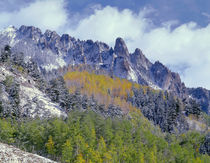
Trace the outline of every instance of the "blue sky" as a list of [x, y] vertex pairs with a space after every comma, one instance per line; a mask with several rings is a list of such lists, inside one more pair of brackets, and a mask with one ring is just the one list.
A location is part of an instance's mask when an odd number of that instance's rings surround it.
[[[91, 6], [101, 5], [101, 7], [106, 7], [107, 5], [111, 6], [116, 7], [120, 10], [129, 9], [136, 13], [145, 7], [149, 7], [153, 8], [156, 12], [149, 17], [158, 25], [162, 22], [173, 20], [177, 20], [181, 23], [185, 23], [191, 21], [195, 21], [201, 26], [206, 26], [210, 21], [210, 0], [65, 0], [66, 4], [67, 11], [72, 14], [73, 13], [79, 13], [86, 16], [91, 13]], [[35, 2], [35, 0], [1, 0], [0, 5], [1, 8], [0, 11], [11, 11], [18, 10], [23, 7], [28, 5], [31, 3]]]
[[65, 33], [80, 39], [91, 39], [105, 42], [113, 47], [116, 37], [122, 37], [126, 42], [130, 52], [134, 52], [135, 48], [140, 48], [147, 57], [153, 62], [158, 60], [168, 66], [175, 72], [179, 72], [183, 81], [190, 87], [196, 87], [201, 86], [210, 89], [210, 4], [210, 0], [0, 0], [0, 30], [10, 25], [14, 25], [17, 28], [22, 25], [32, 25], [40, 28], [43, 32], [47, 29], [54, 30], [60, 34]]
[[73, 12], [82, 12], [85, 14], [86, 10], [88, 10], [88, 7], [98, 4], [102, 5], [102, 7], [104, 7], [108, 5], [112, 6], [117, 7], [122, 10], [123, 9], [127, 8], [135, 12], [139, 12], [139, 10], [145, 7], [151, 7], [155, 10], [157, 10], [155, 15], [154, 13], [151, 17], [158, 25], [161, 22], [168, 21], [172, 19], [175, 19], [180, 21], [180, 23], [185, 23], [190, 21], [194, 21], [198, 23], [199, 25], [204, 26], [208, 24], [209, 20], [209, 18], [203, 13], [209, 14], [210, 16], [210, 1], [208, 0], [70, 0], [68, 5], [68, 9]]

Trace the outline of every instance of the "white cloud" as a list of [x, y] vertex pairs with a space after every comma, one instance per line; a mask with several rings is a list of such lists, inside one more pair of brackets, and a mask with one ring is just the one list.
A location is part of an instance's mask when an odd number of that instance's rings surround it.
[[69, 29], [68, 33], [82, 39], [91, 39], [103, 41], [109, 43], [114, 43], [115, 39], [120, 36], [125, 38], [128, 39], [134, 40], [138, 37], [136, 36], [141, 36], [143, 31], [145, 30], [147, 23], [144, 22], [143, 16], [139, 14], [139, 15], [134, 14], [129, 10], [127, 9], [120, 12], [115, 8], [109, 6], [105, 8], [100, 10], [96, 9], [94, 14], [86, 18], [79, 21], [77, 28], [73, 30]]
[[16, 11], [12, 12], [0, 12], [0, 27], [3, 28], [8, 26], [9, 25], [13, 25], [17, 27], [21, 26], [22, 25], [30, 25], [38, 27], [42, 29], [43, 31], [47, 29], [56, 30], [60, 30], [64, 26], [67, 21], [67, 13], [64, 7], [65, 4], [63, 0], [38, 0], [36, 1], [31, 3]]
[[[181, 72], [181, 77], [187, 86], [194, 87], [201, 86], [210, 89], [210, 72], [209, 74], [210, 66], [210, 24], [206, 27], [199, 27], [195, 22], [191, 22], [177, 26], [178, 21], [174, 20], [163, 23], [163, 27], [154, 27], [150, 19], [146, 19], [144, 15], [148, 13], [146, 9], [142, 11], [138, 14], [134, 14], [132, 11], [128, 10], [119, 11], [118, 9], [109, 6], [104, 8], [95, 10], [95, 13], [79, 21], [77, 28], [73, 29], [69, 29], [69, 34], [82, 39], [91, 39], [103, 41], [113, 46], [116, 37], [120, 37], [124, 38], [131, 52], [136, 48], [141, 48], [148, 58], [153, 61], [158, 60], [169, 66], [174, 71]], [[177, 25], [176, 29], [171, 30], [171, 26]]]
[[[145, 18], [147, 14], [151, 14], [151, 12], [158, 12], [152, 9], [145, 8], [137, 14], [134, 13], [130, 10], [126, 9], [121, 11], [116, 8], [108, 6], [104, 8], [100, 6], [91, 8], [94, 10], [93, 14], [87, 15], [84, 19], [84, 15], [76, 14], [68, 16], [68, 13], [65, 8], [65, 0], [37, 0], [16, 11], [10, 12], [0, 12], [0, 28], [5, 27], [11, 24], [17, 27], [21, 25], [32, 25], [41, 28], [43, 31], [47, 29], [55, 30], [60, 33], [68, 33], [72, 36], [82, 39], [91, 39], [105, 42], [114, 47], [115, 38], [120, 37], [124, 38], [131, 53], [136, 48], [142, 49], [146, 56], [153, 61], [158, 60], [171, 67], [173, 71], [181, 72], [181, 77], [187, 86], [194, 87], [201, 86], [210, 89], [210, 25], [203, 27], [199, 27], [196, 23], [191, 22], [177, 26], [177, 20], [173, 20], [163, 23], [162, 27], [156, 27], [152, 24], [152, 20], [148, 18]], [[172, 30], [170, 27], [176, 25], [176, 28]]]

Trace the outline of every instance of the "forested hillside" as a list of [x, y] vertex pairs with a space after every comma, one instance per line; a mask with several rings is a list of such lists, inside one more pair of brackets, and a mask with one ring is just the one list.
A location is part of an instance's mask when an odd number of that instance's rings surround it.
[[[162, 90], [158, 90], [122, 79], [87, 69], [69, 69], [66, 71], [61, 70], [53, 75], [49, 73], [42, 72], [34, 61], [24, 62], [22, 53], [14, 54], [8, 45], [2, 51], [0, 61], [0, 142], [13, 145], [23, 150], [43, 156], [59, 162], [150, 162], [209, 162], [209, 153], [208, 116], [201, 112], [199, 105], [193, 100], [181, 100], [172, 93]], [[202, 125], [192, 130], [189, 125], [190, 119]]]
[[[209, 163], [209, 157], [206, 152], [210, 152], [204, 150], [208, 148], [205, 144], [205, 136], [198, 132], [192, 131], [179, 135], [169, 134], [164, 134], [156, 127], [152, 125], [139, 112], [130, 112], [131, 118], [105, 118], [91, 111], [79, 112], [70, 112], [68, 118], [65, 120], [60, 119], [40, 120], [27, 120], [17, 121], [13, 119], [0, 119], [0, 141], [6, 143], [15, 145], [19, 148], [62, 162], [98, 162], [136, 162], [140, 163], [147, 162], [152, 163], [167, 162], [190, 162], [195, 163], [202, 162]], [[200, 154], [199, 149], [201, 144], [204, 144], [204, 148], [200, 150], [207, 154]]]
[[[174, 132], [176, 127], [180, 132], [188, 131], [189, 127], [185, 117], [191, 115], [196, 119], [199, 119], [201, 112], [199, 105], [192, 99], [188, 100], [182, 100], [173, 94], [166, 91], [158, 90], [153, 89], [147, 86], [143, 86], [136, 83], [133, 83], [125, 79], [122, 79], [115, 77], [112, 78], [107, 75], [96, 74], [94, 71], [88, 71], [84, 70], [80, 71], [79, 68], [70, 69], [64, 76], [64, 80], [66, 81], [66, 84], [69, 89], [70, 93], [74, 93], [79, 90], [81, 94], [90, 98], [94, 97], [103, 107], [104, 111], [111, 105], [119, 106], [125, 114], [130, 111], [140, 109], [144, 116], [151, 120], [156, 124], [157, 124], [161, 127], [162, 131]], [[201, 126], [202, 130], [205, 130], [205, 125]]]

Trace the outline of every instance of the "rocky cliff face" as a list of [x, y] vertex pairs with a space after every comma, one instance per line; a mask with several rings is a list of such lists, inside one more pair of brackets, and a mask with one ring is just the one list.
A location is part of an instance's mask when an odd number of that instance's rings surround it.
[[184, 83], [182, 83], [180, 78], [179, 74], [172, 72], [166, 67], [163, 64], [158, 61], [154, 63], [151, 68], [152, 77], [156, 84], [161, 88], [165, 90], [169, 90], [182, 97], [186, 94], [186, 89]]
[[[83, 64], [93, 66], [97, 69], [103, 70], [113, 76], [113, 75], [118, 77], [127, 79], [144, 85], [148, 85], [156, 89], [161, 89], [171, 91], [176, 95], [183, 98], [187, 98], [191, 93], [187, 91], [185, 85], [181, 81], [179, 74], [170, 71], [168, 68], [158, 61], [153, 64], [143, 54], [140, 49], [136, 49], [134, 53], [129, 53], [127, 46], [122, 38], [117, 38], [114, 49], [106, 44], [101, 42], [93, 42], [92, 40], [82, 41], [74, 38], [66, 34], [60, 36], [54, 31], [47, 30], [44, 34], [38, 28], [25, 26], [22, 26], [18, 29], [10, 27], [0, 33], [0, 48], [4, 47], [7, 44], [11, 45], [13, 51], [22, 51], [26, 55], [25, 60], [32, 58], [37, 62], [41, 69], [44, 69], [48, 71], [61, 67], [71, 65]], [[209, 98], [202, 97], [200, 98], [194, 94], [191, 96], [199, 100], [205, 98], [209, 104]], [[206, 108], [207, 105], [202, 102], [204, 111], [208, 112], [209, 108]]]
[[206, 89], [200, 87], [198, 88], [188, 88], [188, 94], [192, 97], [196, 99], [197, 99], [198, 102], [201, 106], [202, 110], [206, 112], [209, 116], [210, 114], [210, 91]]

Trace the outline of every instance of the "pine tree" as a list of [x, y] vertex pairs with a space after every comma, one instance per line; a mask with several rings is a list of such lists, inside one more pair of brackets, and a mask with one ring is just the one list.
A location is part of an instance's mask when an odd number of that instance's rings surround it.
[[73, 148], [71, 144], [70, 139], [67, 139], [65, 144], [63, 145], [62, 152], [62, 161], [66, 163], [70, 163], [72, 159], [73, 154], [72, 151], [73, 153]]
[[16, 65], [20, 66], [25, 67], [26, 65], [24, 61], [24, 55], [21, 51], [21, 53], [18, 53], [12, 54], [12, 62]]
[[6, 62], [10, 60], [11, 54], [11, 47], [8, 45], [7, 44], [4, 48], [4, 49], [1, 53], [0, 59], [2, 62]]
[[0, 101], [0, 117], [3, 117], [3, 113], [4, 109], [3, 111], [2, 101]]
[[0, 138], [1, 142], [10, 143], [8, 144], [13, 143], [14, 143], [15, 140], [14, 139], [13, 135], [15, 131], [10, 122], [7, 122], [5, 119], [1, 120], [0, 118]]
[[46, 91], [49, 96], [50, 97], [52, 101], [59, 103], [59, 104], [65, 111], [69, 111], [70, 109], [70, 96], [68, 90], [65, 85], [65, 81], [64, 81], [63, 77], [59, 76], [58, 78], [54, 79], [51, 80], [49, 84], [49, 86]]

